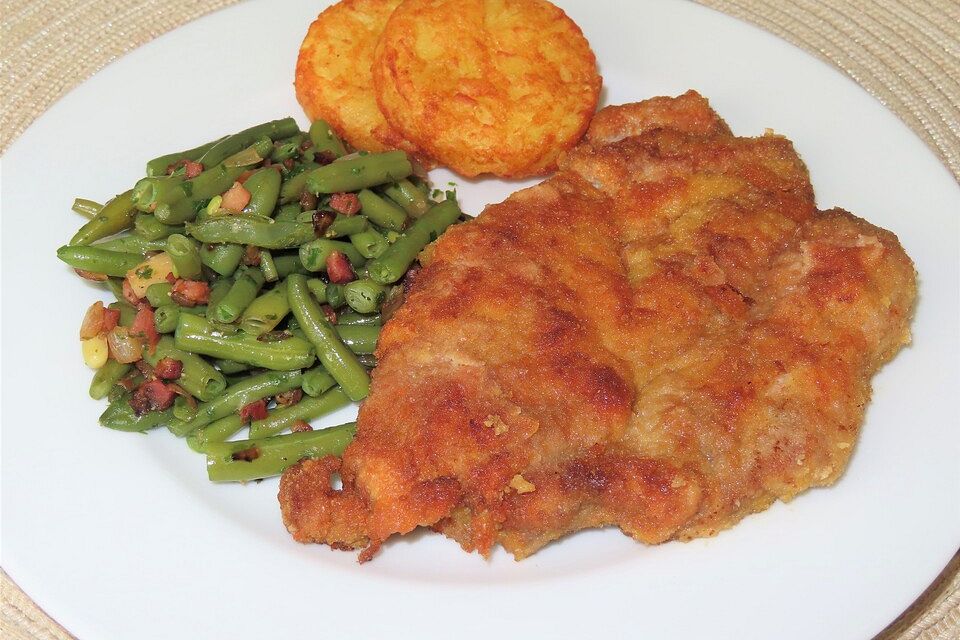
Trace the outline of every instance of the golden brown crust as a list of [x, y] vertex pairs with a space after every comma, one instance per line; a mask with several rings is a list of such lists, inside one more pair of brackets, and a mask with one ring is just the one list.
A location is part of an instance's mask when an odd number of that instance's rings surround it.
[[593, 54], [579, 27], [560, 10], [544, 0], [406, 0], [391, 16], [377, 46], [373, 69], [376, 97], [381, 110], [393, 127], [443, 164], [466, 177], [489, 173], [507, 178], [542, 174], [553, 169], [559, 153], [574, 144], [583, 134], [596, 107], [601, 84]]
[[648, 101], [598, 114], [596, 134], [565, 156], [555, 177], [487, 208], [476, 220], [452, 228], [436, 244], [408, 299], [382, 331], [370, 396], [361, 407], [357, 437], [343, 456], [344, 492], [330, 492], [321, 472], [313, 485], [308, 462], [286, 474], [280, 495], [285, 521], [298, 538], [354, 547], [367, 538], [367, 559], [388, 536], [431, 525], [468, 549], [487, 553], [497, 542], [520, 559], [573, 530], [612, 525], [647, 544], [714, 534], [748, 515], [840, 477], [857, 439], [874, 372], [907, 342], [916, 286], [913, 266], [894, 235], [841, 210], [817, 211], [805, 167], [787, 139], [777, 136], [734, 138], [697, 93], [677, 99]]
[[355, 148], [373, 151], [400, 149], [421, 157], [422, 152], [387, 123], [376, 104], [371, 67], [376, 43], [389, 17], [402, 0], [342, 0], [323, 11], [311, 25], [301, 46], [296, 67], [295, 84], [297, 98], [310, 119], [323, 118]]

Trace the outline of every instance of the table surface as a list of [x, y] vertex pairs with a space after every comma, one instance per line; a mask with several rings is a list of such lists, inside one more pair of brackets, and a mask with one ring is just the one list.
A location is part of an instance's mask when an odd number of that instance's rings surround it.
[[[960, 0], [697, 0], [702, 4], [753, 23], [789, 41], [841, 69], [895, 113], [930, 146], [960, 183]], [[0, 154], [40, 115], [67, 92], [113, 60], [168, 31], [238, 0], [210, 0], [200, 3], [183, 0], [55, 0], [27, 3], [17, 0], [0, 0], [0, 95], [4, 96], [0, 111]], [[960, 640], [960, 551], [929, 589], [874, 640]], [[0, 570], [0, 636], [14, 640], [69, 640], [73, 637], [42, 611]]]

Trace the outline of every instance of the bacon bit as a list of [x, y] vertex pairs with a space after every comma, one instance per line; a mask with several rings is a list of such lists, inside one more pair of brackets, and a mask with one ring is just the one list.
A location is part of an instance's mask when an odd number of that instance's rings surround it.
[[243, 263], [247, 266], [259, 266], [261, 261], [260, 250], [256, 245], [247, 245], [243, 257]]
[[155, 377], [154, 372], [154, 368], [145, 361], [141, 359], [134, 363], [134, 365], [139, 372], [143, 374], [146, 378], [151, 379]]
[[265, 399], [260, 399], [243, 406], [238, 412], [243, 424], [246, 423], [267, 418], [268, 416], [267, 407], [267, 403]]
[[241, 184], [245, 184], [246, 180], [255, 173], [255, 170], [247, 170], [242, 173], [238, 177], [236, 181]]
[[335, 193], [330, 198], [329, 206], [335, 211], [347, 216], [352, 216], [359, 212], [361, 208], [360, 202], [356, 193]]
[[282, 166], [288, 170], [292, 170], [295, 164], [293, 158], [288, 158], [284, 160], [283, 159]]
[[171, 300], [180, 306], [189, 307], [193, 307], [200, 304], [206, 304], [209, 300], [210, 289], [208, 283], [201, 281], [177, 279], [174, 283], [170, 294]]
[[171, 272], [166, 275], [166, 281], [170, 284], [174, 284], [177, 280], [176, 274], [175, 276], [173, 272]]
[[334, 221], [335, 217], [333, 213], [326, 211], [318, 210], [314, 212], [312, 220], [315, 234], [318, 237], [322, 237], [329, 226]]
[[355, 279], [355, 274], [351, 265], [345, 254], [339, 251], [333, 251], [327, 257], [325, 262], [328, 276], [331, 283], [340, 284], [345, 284]]
[[335, 310], [329, 305], [323, 304], [325, 305], [321, 305], [321, 310], [326, 318], [331, 324], [335, 325], [337, 322], [337, 314]]
[[330, 151], [325, 150], [316, 153], [314, 157], [315, 162], [322, 166], [330, 164], [337, 159], [336, 155]]
[[108, 275], [80, 269], [74, 269], [78, 276], [88, 280], [98, 282], [102, 282], [108, 280]]
[[299, 202], [302, 211], [310, 211], [316, 209], [318, 200], [316, 195], [305, 190], [301, 194]]
[[167, 409], [172, 405], [176, 395], [166, 384], [159, 380], [152, 380], [143, 383], [134, 391], [129, 403], [137, 415], [142, 415], [149, 411], [161, 411]]
[[257, 335], [257, 340], [263, 342], [277, 342], [291, 338], [293, 334], [285, 330], [274, 331], [266, 332], [258, 336]]
[[299, 145], [299, 149], [302, 151], [306, 151], [314, 146], [312, 140], [308, 139], [306, 139]]
[[251, 198], [250, 192], [238, 182], [234, 182], [232, 186], [222, 196], [221, 208], [234, 213], [240, 213], [247, 205]]
[[122, 290], [123, 298], [132, 305], [137, 306], [141, 303], [142, 299], [136, 295], [127, 278], [124, 278], [122, 286]]
[[303, 396], [303, 391], [300, 389], [294, 389], [277, 395], [276, 395], [275, 399], [278, 406], [289, 406], [300, 402]]
[[192, 179], [196, 177], [203, 172], [204, 168], [202, 164], [198, 162], [188, 160], [184, 163], [184, 167], [185, 171], [184, 176], [187, 179]]
[[139, 306], [137, 314], [131, 326], [131, 335], [137, 336], [143, 338], [146, 342], [151, 354], [155, 352], [156, 346], [160, 339], [160, 335], [156, 330], [154, 322], [154, 316], [153, 309], [147, 304], [143, 304]]
[[154, 370], [155, 375], [159, 378], [165, 380], [173, 380], [177, 379], [181, 376], [183, 367], [182, 361], [169, 357], [163, 357], [157, 364]]
[[291, 431], [295, 433], [299, 432], [312, 431], [313, 427], [307, 422], [303, 420], [296, 420], [291, 426]]
[[233, 460], [251, 462], [259, 458], [260, 454], [258, 447], [253, 447], [235, 452], [231, 456]]
[[101, 331], [104, 332], [108, 332], [118, 325], [120, 317], [120, 312], [116, 309], [105, 308], [102, 322]]

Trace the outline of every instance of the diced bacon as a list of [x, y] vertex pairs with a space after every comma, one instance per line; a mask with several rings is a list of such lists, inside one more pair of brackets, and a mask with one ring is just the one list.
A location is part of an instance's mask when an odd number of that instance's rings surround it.
[[268, 416], [267, 407], [267, 403], [265, 399], [260, 399], [243, 406], [239, 411], [239, 415], [243, 423], [253, 422], [252, 421], [264, 419]]
[[108, 332], [118, 325], [120, 317], [120, 312], [116, 309], [105, 308], [101, 328], [101, 332]]
[[132, 335], [142, 338], [145, 342], [151, 354], [155, 351], [157, 343], [159, 342], [160, 336], [155, 327], [153, 309], [147, 304], [141, 304], [130, 329]]
[[174, 284], [177, 280], [176, 274], [175, 276], [173, 272], [171, 272], [166, 275], [166, 280], [170, 285]]
[[163, 382], [159, 380], [150, 380], [140, 385], [133, 393], [129, 402], [137, 415], [142, 415], [149, 411], [161, 411], [170, 407], [174, 401], [176, 393]]
[[278, 406], [289, 406], [298, 403], [302, 399], [303, 391], [299, 388], [278, 394], [275, 399]]
[[208, 284], [202, 281], [178, 279], [174, 283], [170, 295], [172, 301], [181, 306], [188, 307], [192, 307], [203, 304], [206, 304], [209, 300], [210, 289]]
[[357, 214], [361, 209], [360, 201], [356, 193], [336, 193], [331, 195], [329, 204], [330, 208], [337, 212], [347, 216], [351, 216]]
[[259, 266], [261, 261], [260, 250], [256, 245], [247, 245], [243, 257], [243, 263], [247, 266]]
[[122, 293], [125, 300], [134, 306], [138, 306], [142, 299], [137, 296], [129, 282], [129, 278], [124, 278], [122, 286]]
[[302, 211], [307, 211], [316, 210], [318, 200], [316, 195], [308, 191], [304, 190], [301, 194], [299, 202]]
[[345, 284], [355, 279], [355, 274], [351, 265], [345, 254], [339, 251], [333, 251], [327, 257], [325, 262], [328, 276], [331, 283], [340, 284]]
[[321, 310], [328, 321], [329, 322], [334, 325], [337, 323], [337, 314], [335, 310], [329, 305], [323, 304], [325, 305], [321, 305]]
[[155, 375], [159, 378], [165, 380], [174, 380], [179, 378], [182, 372], [183, 366], [182, 361], [169, 357], [165, 357], [159, 360], [154, 370]]
[[247, 205], [251, 198], [251, 194], [243, 185], [235, 181], [231, 188], [226, 191], [222, 196], [221, 208], [234, 213], [240, 213]]
[[187, 179], [192, 179], [196, 177], [203, 172], [204, 168], [202, 164], [198, 162], [188, 160], [184, 163], [184, 167], [185, 171], [184, 176]]
[[291, 431], [296, 433], [297, 432], [312, 431], [313, 427], [307, 422], [303, 420], [296, 420], [291, 426]]
[[327, 229], [334, 220], [335, 218], [334, 214], [328, 211], [318, 210], [314, 212], [312, 219], [315, 235], [318, 237], [322, 237]]
[[250, 448], [234, 452], [231, 456], [233, 460], [251, 462], [257, 459], [260, 455], [259, 449], [256, 447], [250, 447]]

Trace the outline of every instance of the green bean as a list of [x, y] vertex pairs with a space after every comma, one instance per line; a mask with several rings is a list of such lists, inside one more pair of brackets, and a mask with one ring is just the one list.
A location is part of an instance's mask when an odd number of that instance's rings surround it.
[[214, 320], [214, 311], [222, 298], [227, 294], [232, 286], [232, 280], [224, 278], [218, 280], [210, 285], [210, 291], [208, 296], [207, 311], [204, 315], [207, 319]]
[[279, 280], [279, 276], [276, 265], [271, 252], [267, 249], [262, 249], [259, 251], [260, 263], [260, 269], [266, 282], [275, 282]]
[[268, 219], [270, 221], [239, 215], [217, 217], [187, 225], [188, 232], [199, 241], [206, 243], [225, 243], [250, 244], [269, 249], [293, 248], [308, 242], [315, 237], [312, 225], [293, 222], [278, 222]]
[[403, 208], [411, 217], [418, 218], [427, 212], [430, 207], [430, 204], [423, 192], [419, 189], [409, 180], [400, 180], [394, 184], [386, 186], [383, 189], [385, 195]]
[[154, 311], [154, 324], [157, 332], [163, 334], [169, 334], [176, 330], [180, 313], [180, 307], [175, 304], [164, 304], [157, 306]]
[[346, 150], [343, 144], [339, 138], [333, 131], [331, 126], [325, 121], [321, 119], [316, 119], [311, 125], [309, 131], [310, 140], [312, 141], [314, 150], [318, 152], [327, 152], [335, 158], [341, 157], [346, 154]]
[[193, 220], [198, 217], [204, 208], [204, 204], [208, 200], [200, 199], [196, 201], [185, 198], [172, 203], [162, 203], [157, 205], [153, 213], [155, 218], [170, 224], [181, 224], [187, 221]]
[[237, 414], [232, 414], [213, 422], [199, 429], [187, 436], [186, 440], [189, 447], [196, 452], [205, 453], [208, 445], [223, 442], [237, 433], [242, 429], [245, 423]]
[[380, 326], [370, 325], [350, 325], [342, 326], [338, 324], [335, 328], [336, 332], [343, 342], [354, 354], [371, 354], [375, 352], [377, 342], [381, 328]]
[[170, 257], [173, 267], [174, 274], [179, 278], [188, 279], [195, 279], [200, 276], [202, 263], [197, 241], [176, 232], [167, 238], [166, 252]]
[[243, 331], [252, 335], [259, 335], [274, 330], [290, 311], [289, 303], [288, 303], [285, 283], [282, 282], [253, 300], [243, 313], [240, 322], [240, 326]]
[[289, 204], [281, 205], [274, 219], [279, 222], [296, 222], [301, 212], [301, 208], [299, 202], [295, 202]]
[[[326, 288], [328, 283], [319, 278], [311, 278], [307, 280], [307, 288], [317, 301], [317, 302], [322, 304], [327, 302], [326, 293]], [[291, 321], [295, 321], [295, 319], [291, 319]]]
[[258, 269], [243, 266], [237, 273], [234, 281], [229, 291], [214, 307], [212, 319], [225, 323], [231, 323], [237, 320], [248, 306], [253, 302], [264, 283], [264, 277]]
[[270, 156], [271, 162], [280, 163], [287, 159], [297, 156], [300, 152], [300, 146], [307, 137], [305, 134], [299, 132], [285, 139], [275, 141], [274, 148]]
[[108, 308], [116, 310], [120, 312], [120, 318], [118, 324], [125, 327], [130, 327], [136, 317], [137, 311], [134, 307], [125, 301], [119, 300], [108, 305]]
[[183, 225], [169, 225], [159, 222], [153, 214], [141, 213], [135, 216], [134, 227], [134, 233], [148, 241], [152, 241], [164, 239], [175, 233], [182, 233], [183, 229]]
[[137, 235], [125, 235], [89, 245], [96, 248], [127, 253], [133, 253], [142, 255], [148, 252], [165, 250], [166, 246], [166, 239], [149, 241]]
[[[221, 394], [226, 387], [226, 381], [223, 374], [201, 357], [177, 347], [174, 339], [168, 336], [162, 336], [153, 354], [145, 350], [143, 356], [144, 360], [153, 367], [162, 359], [168, 357], [181, 362], [182, 370], [177, 382], [184, 390], [203, 401], [209, 401]], [[181, 312], [180, 319], [187, 317], [195, 318], [203, 322], [201, 318]]]
[[378, 258], [370, 262], [367, 266], [368, 275], [374, 280], [382, 284], [389, 284], [397, 281], [403, 276], [425, 246], [441, 235], [445, 229], [455, 222], [460, 216], [460, 210], [455, 200], [447, 200], [434, 206], [425, 214], [414, 222], [394, 244]]
[[172, 409], [161, 411], [149, 411], [137, 417], [130, 403], [132, 394], [128, 392], [113, 401], [101, 415], [99, 421], [102, 426], [115, 430], [131, 432], [142, 432], [169, 422], [172, 418]]
[[109, 277], [104, 283], [113, 294], [119, 300], [123, 299], [123, 285], [124, 279], [117, 277]]
[[287, 279], [287, 289], [290, 306], [295, 318], [315, 348], [320, 362], [345, 391], [351, 400], [358, 401], [366, 397], [369, 389], [369, 377], [354, 355], [339, 337], [319, 306], [310, 296], [306, 277], [299, 274], [292, 274]]
[[251, 193], [249, 204], [243, 209], [243, 213], [267, 217], [271, 216], [278, 200], [281, 183], [281, 176], [278, 170], [272, 167], [267, 167], [258, 170], [248, 177], [243, 186]]
[[302, 374], [298, 371], [277, 372], [270, 371], [250, 376], [227, 388], [221, 395], [210, 401], [200, 404], [194, 417], [190, 420], [170, 430], [177, 435], [182, 437], [198, 429], [238, 411], [246, 405], [254, 401], [298, 388], [302, 382]]
[[273, 255], [273, 260], [275, 265], [278, 278], [282, 279], [293, 273], [298, 273], [307, 274], [308, 272], [303, 265], [298, 254], [298, 253], [293, 254], [281, 255]]
[[173, 285], [168, 282], [159, 282], [153, 284], [148, 287], [145, 293], [145, 297], [152, 307], [157, 308], [164, 305], [171, 305], [170, 293]]
[[89, 394], [91, 398], [98, 400], [106, 397], [115, 384], [127, 374], [132, 369], [133, 365], [120, 363], [111, 358], [107, 360], [105, 364], [96, 371], [89, 387]]
[[175, 335], [176, 344], [178, 348], [214, 358], [232, 359], [258, 367], [275, 370], [286, 371], [309, 367], [316, 360], [310, 343], [296, 337], [275, 341], [262, 341], [241, 332], [233, 335], [226, 335], [203, 318], [181, 313]]
[[331, 455], [340, 456], [355, 435], [356, 423], [350, 423], [315, 431], [308, 431], [279, 435], [261, 439], [245, 440], [207, 445], [207, 464], [208, 478], [215, 482], [248, 481], [278, 475], [303, 458], [315, 458]]
[[330, 374], [321, 366], [317, 366], [303, 373], [301, 388], [303, 392], [312, 397], [319, 396], [336, 385], [336, 382]]
[[232, 360], [224, 359], [216, 359], [212, 362], [219, 370], [225, 374], [234, 374], [250, 370], [250, 365]]
[[382, 198], [369, 189], [363, 189], [358, 194], [363, 214], [377, 225], [397, 232], [403, 229], [407, 220], [407, 215], [405, 211], [394, 203]]
[[57, 250], [57, 257], [72, 268], [117, 277], [125, 277], [126, 273], [135, 267], [143, 261], [143, 256], [135, 254], [108, 250], [97, 247], [77, 245], [79, 246], [64, 245]]
[[71, 239], [69, 245], [88, 245], [98, 240], [115, 234], [133, 226], [136, 210], [131, 199], [132, 189], [116, 196], [107, 202], [94, 217], [81, 227]]
[[340, 388], [335, 388], [318, 397], [307, 396], [294, 404], [274, 409], [269, 413], [269, 417], [251, 422], [249, 434], [251, 438], [260, 438], [272, 436], [290, 428], [294, 423], [301, 420], [308, 422], [321, 417], [350, 404], [350, 400]]
[[289, 117], [248, 128], [218, 141], [199, 158], [199, 162], [206, 167], [215, 165], [246, 148], [265, 136], [272, 140], [276, 140], [289, 137], [299, 132], [299, 128], [294, 119]]
[[386, 239], [374, 229], [368, 229], [361, 232], [350, 235], [350, 241], [353, 245], [364, 258], [371, 259], [379, 258], [390, 246]]
[[348, 236], [365, 231], [369, 228], [369, 221], [365, 216], [359, 215], [354, 215], [348, 216], [339, 214], [326, 230], [323, 235], [327, 238], [334, 238], [344, 236]]
[[333, 251], [339, 251], [345, 255], [354, 267], [362, 266], [366, 260], [351, 243], [321, 238], [301, 245], [299, 249], [300, 261], [306, 269], [313, 272], [320, 271], [326, 271], [326, 259]]
[[212, 147], [226, 138], [226, 136], [217, 140], [206, 143], [196, 148], [164, 155], [154, 158], [147, 162], [146, 167], [146, 175], [152, 177], [166, 175], [169, 166], [175, 164], [181, 160], [196, 160]]
[[314, 194], [330, 194], [339, 192], [356, 191], [401, 179], [411, 174], [412, 166], [405, 152], [399, 151], [367, 154], [340, 160], [313, 170], [307, 175], [307, 189]]
[[91, 200], [79, 198], [75, 198], [74, 202], [71, 208], [75, 212], [89, 219], [94, 218], [100, 211], [103, 207], [103, 205]]
[[338, 309], [342, 307], [347, 303], [344, 294], [344, 284], [328, 283], [325, 288], [325, 295], [326, 303], [334, 309]]
[[244, 247], [237, 244], [228, 244], [204, 244], [200, 250], [200, 257], [201, 263], [222, 276], [230, 276], [236, 271], [242, 259], [244, 252]]
[[346, 303], [354, 310], [359, 313], [369, 314], [377, 312], [386, 298], [387, 292], [386, 287], [367, 278], [363, 278], [345, 284], [343, 292]]
[[[194, 218], [203, 201], [225, 192], [245, 170], [246, 166], [228, 167], [222, 163], [203, 172], [191, 180], [184, 181], [179, 189], [179, 198], [175, 195], [166, 196], [173, 199], [167, 202], [159, 202], [153, 214], [161, 221], [168, 224], [177, 224], [190, 221]], [[162, 180], [156, 178], [147, 180]], [[142, 181], [136, 187], [141, 186]]]
[[[320, 167], [318, 163], [304, 163], [298, 173], [288, 176], [281, 186], [280, 195], [280, 204], [294, 203], [298, 201], [306, 188], [308, 175], [311, 171]], [[296, 212], [299, 212], [299, 204]]]
[[174, 400], [173, 409], [173, 414], [174, 418], [180, 421], [184, 421], [192, 419], [196, 415], [197, 409], [197, 402], [191, 398], [190, 400], [179, 394]]

